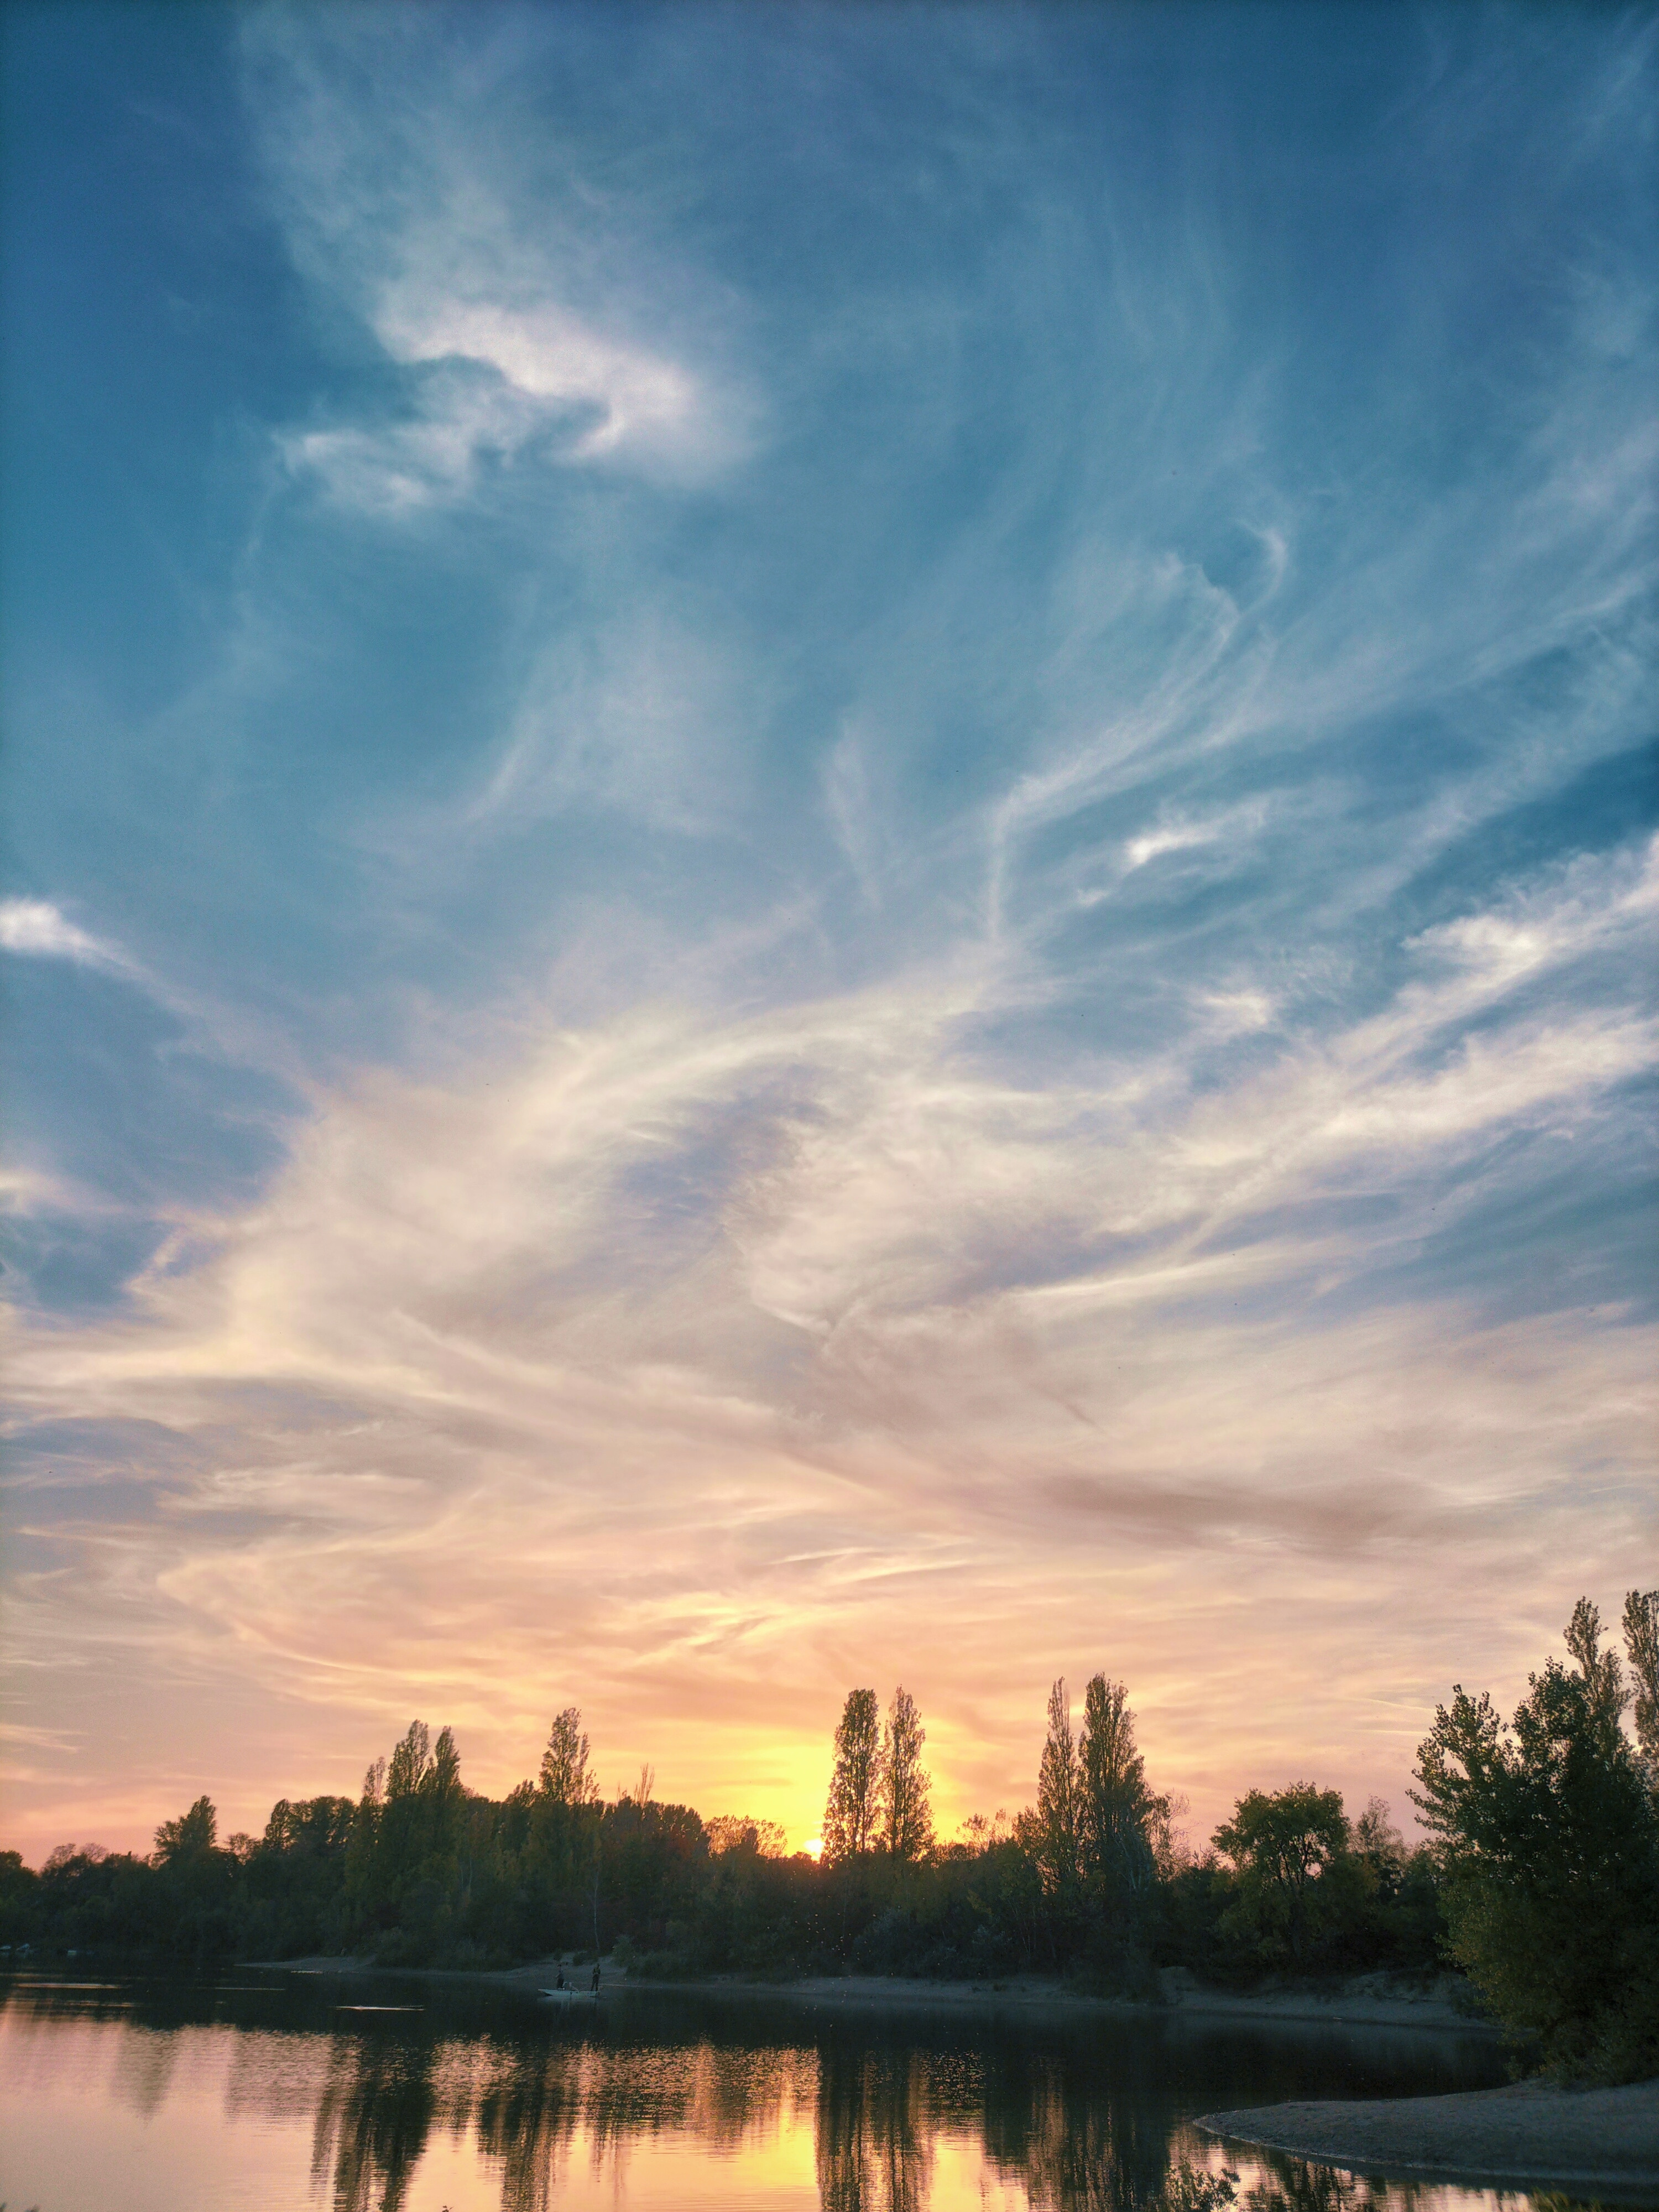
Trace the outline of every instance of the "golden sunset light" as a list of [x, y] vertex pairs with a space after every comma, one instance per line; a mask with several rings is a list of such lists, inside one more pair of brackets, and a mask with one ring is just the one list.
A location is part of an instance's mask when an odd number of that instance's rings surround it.
[[[0, 13], [0, 683], [6, 1492], [0, 1832], [0, 2120], [23, 2130], [0, 2204], [428, 2212], [717, 2203], [833, 2212], [1291, 2212], [1372, 2154], [1336, 2106], [1497, 2094], [1514, 2066], [1615, 2100], [1581, 2160], [1565, 2110], [1378, 2133], [1376, 2212], [1434, 2173], [1522, 2187], [1630, 2191], [1659, 2061], [1659, 997], [1655, 9], [973, 0], [890, 7], [593, 0], [18, 0]], [[257, 2037], [293, 2034], [289, 2103]]]

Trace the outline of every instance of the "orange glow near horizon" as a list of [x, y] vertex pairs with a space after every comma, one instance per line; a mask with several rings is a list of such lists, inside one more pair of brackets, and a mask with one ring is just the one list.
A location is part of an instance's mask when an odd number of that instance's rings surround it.
[[[34, 1863], [65, 1840], [148, 1851], [155, 1826], [205, 1790], [218, 1807], [222, 1838], [240, 1830], [258, 1834], [276, 1797], [356, 1793], [365, 1765], [389, 1750], [410, 1717], [454, 1725], [468, 1785], [497, 1797], [536, 1770], [545, 1727], [529, 1717], [492, 1726], [475, 1686], [453, 1685], [449, 1698], [429, 1679], [405, 1706], [374, 1716], [314, 1708], [284, 1753], [261, 1743], [219, 1742], [196, 1763], [114, 1791], [97, 1783], [75, 1792], [40, 1790], [27, 1820], [18, 1819], [15, 1796], [5, 1839]], [[1309, 1755], [1310, 1712], [1339, 1717], [1350, 1690], [1339, 1650], [1328, 1646], [1328, 1675], [1319, 1706], [1318, 1666], [1291, 1678], [1278, 1715], [1251, 1706], [1250, 1675], [1227, 1689], [1218, 1672], [1207, 1677], [1223, 1739], [1192, 1729], [1192, 1679], [1160, 1671], [1149, 1648], [1137, 1675], [1132, 1652], [1126, 1672], [1152, 1784], [1177, 1797], [1177, 1830], [1198, 1850], [1244, 1789], [1307, 1778], [1342, 1787], [1355, 1814], [1375, 1790], [1388, 1798], [1404, 1831], [1413, 1832], [1402, 1782], [1431, 1712], [1436, 1685], [1425, 1680], [1419, 1705], [1374, 1712], [1353, 1749]], [[787, 1683], [772, 1674], [769, 1693], [815, 1710], [818, 1725], [798, 1735], [769, 1732], [761, 1712], [744, 1728], [733, 1683], [718, 1676], [720, 1724], [701, 1730], [689, 1721], [683, 1693], [653, 1735], [618, 1698], [582, 1707], [603, 1796], [611, 1799], [632, 1790], [642, 1762], [653, 1765], [657, 1800], [687, 1803], [706, 1818], [723, 1814], [774, 1820], [785, 1830], [785, 1850], [819, 1854], [833, 1729], [845, 1692], [844, 1680]], [[1014, 1813], [1032, 1799], [1049, 1679], [1034, 1664], [1015, 1687], [970, 1674], [933, 1682], [912, 1668], [902, 1677], [922, 1703], [937, 1836], [952, 1841], [970, 1814]], [[1079, 1707], [1087, 1659], [1066, 1670]], [[1248, 1759], [1229, 1738], [1233, 1729], [1251, 1746]]]
[[579, 1707], [599, 1783], [821, 1839], [835, 1725], [852, 1688], [917, 1699], [939, 1835], [1033, 1802], [1051, 1684], [1125, 1683], [1150, 1781], [1200, 1849], [1243, 1793], [1305, 1781], [1412, 1824], [1413, 1759], [1455, 1682], [1512, 1707], [1583, 1594], [1611, 1617], [1659, 1555], [1659, 1304], [1654, 1226], [1659, 864], [1652, 764], [1651, 11], [1449, 9], [1446, 51], [1379, 9], [1364, 67], [1343, 13], [1086, 7], [574, 9], [500, 0], [475, 8], [10, 9], [0, 189], [28, 236], [8, 474], [1, 972], [5, 1460], [0, 1846], [137, 1848], [205, 1792], [226, 1834], [261, 1831], [277, 1797], [351, 1796], [414, 1718], [455, 1730], [465, 1784], [495, 1798], [537, 1772], [553, 1716]]

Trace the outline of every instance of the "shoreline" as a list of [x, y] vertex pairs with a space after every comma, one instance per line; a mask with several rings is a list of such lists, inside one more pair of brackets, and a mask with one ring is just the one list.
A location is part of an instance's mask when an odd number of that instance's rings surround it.
[[[1018, 2012], [1059, 2016], [1100, 2015], [1188, 2019], [1208, 2025], [1328, 2027], [1499, 2038], [1495, 2024], [1460, 2009], [1441, 1986], [1423, 1990], [1370, 1974], [1324, 1989], [1317, 1987], [1235, 1991], [1212, 1989], [1178, 1972], [1161, 1974], [1159, 1997], [1133, 1998], [1087, 1992], [1051, 1978], [1013, 1975], [991, 1983], [877, 1976], [805, 1977], [779, 1982], [717, 1976], [670, 1979], [635, 1976], [622, 1968], [603, 1967], [603, 1987], [608, 1994], [635, 1992], [801, 2003], [833, 2008]], [[527, 1994], [539, 1994], [559, 1969], [556, 1957], [502, 1969], [382, 1967], [366, 1960], [315, 1954], [297, 1960], [245, 1961], [249, 1968], [321, 1975], [393, 1973], [436, 1980], [477, 1983]]]
[[1352, 2172], [1472, 2187], [1612, 2191], [1651, 2203], [1659, 2190], [1659, 2079], [1616, 2088], [1576, 2090], [1534, 2080], [1492, 2089], [1409, 2099], [1290, 2103], [1200, 2116], [1194, 2124], [1222, 2141], [1318, 2160]]

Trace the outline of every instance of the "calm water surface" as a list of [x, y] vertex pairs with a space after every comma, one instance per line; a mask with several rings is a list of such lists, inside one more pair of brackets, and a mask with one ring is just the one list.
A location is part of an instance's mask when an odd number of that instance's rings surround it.
[[[245, 1972], [213, 1983], [16, 1978], [0, 1985], [0, 2202], [24, 2212], [544, 2212], [544, 2208], [732, 2208], [732, 2212], [1072, 2212], [1074, 2207], [1138, 2212], [1158, 2203], [1172, 2161], [1222, 2162], [1189, 2120], [1205, 2110], [1309, 2095], [1414, 2094], [1496, 2082], [1503, 2069], [1484, 2039], [1328, 2030], [1217, 2031], [1156, 2018], [1043, 2025], [1025, 2018], [866, 2012], [621, 1991], [586, 2019], [552, 2018], [517, 1996], [386, 1977], [349, 1984], [305, 1975]], [[1497, 2205], [1477, 2191], [1352, 2188], [1322, 2168], [1233, 2160], [1253, 2212], [1337, 2212], [1372, 2203], [1434, 2212]]]

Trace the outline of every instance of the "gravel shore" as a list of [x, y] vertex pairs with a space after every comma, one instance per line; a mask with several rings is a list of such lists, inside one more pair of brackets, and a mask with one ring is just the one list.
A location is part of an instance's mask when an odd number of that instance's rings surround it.
[[1486, 2091], [1412, 2099], [1297, 2103], [1206, 2115], [1196, 2124], [1223, 2139], [1328, 2161], [1347, 2170], [1475, 2185], [1659, 2192], [1659, 2081], [1612, 2089], [1573, 2091], [1534, 2081]]

